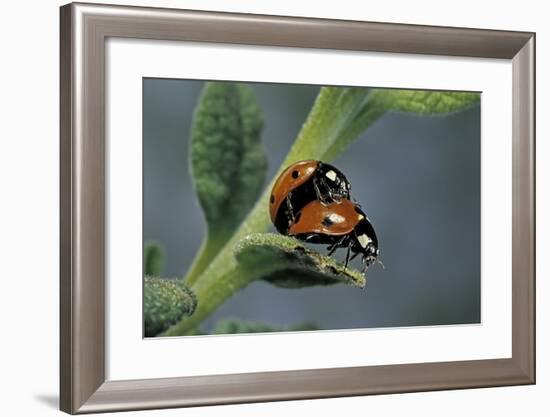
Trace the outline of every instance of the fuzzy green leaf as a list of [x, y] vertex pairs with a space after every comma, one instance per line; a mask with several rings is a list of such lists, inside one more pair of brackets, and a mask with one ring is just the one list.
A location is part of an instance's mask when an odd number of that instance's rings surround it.
[[[480, 101], [480, 93], [454, 92], [448, 92], [417, 90], [375, 89], [370, 89], [368, 96], [360, 105], [360, 109], [339, 133], [323, 156], [323, 160], [329, 161], [335, 158], [342, 152], [372, 124], [388, 111], [406, 112], [427, 115], [442, 115], [462, 110], [474, 105]], [[368, 89], [360, 89], [366, 91]]]
[[191, 161], [192, 175], [198, 197], [208, 223], [210, 235], [216, 232], [219, 227], [233, 230], [241, 221], [258, 196], [264, 182], [267, 160], [260, 139], [263, 122], [262, 116], [252, 91], [246, 86], [233, 83], [224, 83], [212, 82], [205, 85], [194, 116], [191, 137]]
[[156, 242], [147, 242], [144, 246], [144, 274], [148, 276], [158, 276], [162, 275], [164, 266], [165, 256], [164, 250], [160, 244]]
[[184, 316], [191, 316], [195, 310], [197, 303], [194, 293], [179, 280], [173, 280], [155, 277], [146, 276], [144, 280], [144, 294], [143, 298], [144, 308], [145, 336], [149, 337], [157, 335], [179, 320]]
[[289, 331], [306, 331], [319, 330], [318, 326], [309, 322], [304, 322], [289, 326], [284, 326], [276, 325], [253, 321], [242, 320], [234, 318], [226, 318], [217, 322], [211, 334], [231, 334], [254, 333], [261, 333]]
[[198, 199], [205, 215], [207, 226], [207, 238], [187, 277], [188, 282], [192, 284], [196, 276], [200, 274], [231, 236], [257, 199], [264, 183], [267, 164], [267, 159], [260, 138], [263, 125], [263, 118], [254, 94], [249, 87], [234, 83], [209, 82], [205, 84], [195, 111], [192, 125], [190, 150], [191, 160], [191, 172]]
[[285, 236], [268, 233], [258, 233], [247, 236], [236, 244], [235, 256], [240, 266], [255, 273], [258, 279], [262, 279], [276, 286], [286, 288], [300, 288], [319, 285], [331, 285], [340, 283], [363, 288], [367, 282], [364, 275], [358, 271], [349, 267], [347, 268], [330, 257], [308, 249], [298, 240]]
[[419, 114], [444, 114], [465, 109], [479, 102], [480, 98], [480, 93], [438, 91], [414, 90], [374, 89], [369, 100], [369, 106], [386, 110], [391, 111], [407, 112]]

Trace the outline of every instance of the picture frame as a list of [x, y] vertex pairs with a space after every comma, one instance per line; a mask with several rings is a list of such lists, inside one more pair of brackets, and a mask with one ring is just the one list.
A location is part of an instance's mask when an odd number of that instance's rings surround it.
[[[73, 3], [60, 8], [60, 355], [60, 409], [71, 414], [98, 412], [316, 398], [528, 384], [535, 384], [535, 33], [303, 18]], [[111, 37], [223, 43], [452, 56], [496, 58], [511, 61], [513, 98], [512, 215], [512, 358], [335, 368], [115, 381], [106, 379], [105, 302], [106, 227], [105, 200], [105, 41]]]

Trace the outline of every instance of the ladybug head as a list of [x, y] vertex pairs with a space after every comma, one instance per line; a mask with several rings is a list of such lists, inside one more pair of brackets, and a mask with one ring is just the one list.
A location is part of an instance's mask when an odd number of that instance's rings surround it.
[[379, 254], [379, 249], [374, 246], [371, 243], [363, 253], [363, 264], [367, 267], [374, 263], [377, 259]]

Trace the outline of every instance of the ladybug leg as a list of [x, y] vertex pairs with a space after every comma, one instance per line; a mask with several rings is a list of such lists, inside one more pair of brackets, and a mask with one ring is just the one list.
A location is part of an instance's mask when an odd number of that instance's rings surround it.
[[344, 198], [340, 192], [334, 192], [334, 190], [332, 190], [330, 186], [328, 186], [324, 178], [321, 178], [318, 180], [323, 187], [324, 189], [328, 190], [328, 199], [325, 199], [324, 203], [328, 204], [332, 202], [337, 202], [337, 203], [341, 202], [342, 198]]
[[341, 241], [342, 240], [339, 240], [328, 246], [327, 250], [329, 251], [327, 255], [327, 256], [331, 256], [335, 251], [338, 247]]
[[344, 267], [344, 269], [346, 269], [348, 265], [350, 258], [351, 245], [352, 244], [348, 243], [346, 255]]
[[322, 183], [322, 180], [318, 180], [315, 176], [313, 179], [313, 185], [315, 193], [317, 198], [322, 204], [326, 205], [329, 203], [322, 194], [319, 187], [318, 181], [321, 181]]
[[285, 200], [286, 200], [286, 203], [287, 209], [291, 218], [293, 224], [295, 222], [295, 218], [292, 205], [290, 198], [291, 193], [289, 191], [289, 193]]
[[356, 252], [351, 256], [350, 261], [351, 261], [356, 258], [359, 254], [359, 252]]
[[327, 199], [324, 201], [328, 204], [335, 200], [334, 196], [330, 187], [328, 187], [323, 177], [319, 181], [325, 190], [328, 190], [328, 199]]
[[337, 241], [336, 243], [335, 243], [328, 247], [329, 252], [328, 252], [327, 256], [331, 256], [335, 251], [338, 247]]
[[345, 246], [347, 242], [348, 236], [346, 235], [342, 237], [342, 238], [335, 242], [327, 248], [329, 251], [327, 255], [327, 256], [331, 256], [335, 251], [337, 248]]

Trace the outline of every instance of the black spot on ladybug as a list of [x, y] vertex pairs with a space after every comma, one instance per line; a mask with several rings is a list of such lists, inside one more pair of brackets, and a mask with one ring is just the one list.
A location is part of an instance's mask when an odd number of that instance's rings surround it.
[[329, 216], [328, 216], [323, 219], [322, 224], [326, 227], [331, 227], [329, 226], [333, 225], [333, 221], [331, 220]]
[[296, 170], [294, 170], [291, 175], [293, 176], [291, 177], [295, 179], [299, 177], [299, 172]]
[[301, 212], [297, 213], [297, 214], [295, 218], [295, 224], [299, 223], [299, 222], [301, 218]]
[[275, 196], [272, 194], [270, 198], [270, 202], [272, 205], [275, 201]]

